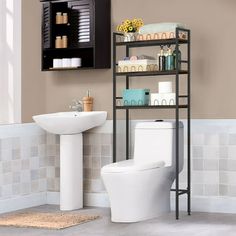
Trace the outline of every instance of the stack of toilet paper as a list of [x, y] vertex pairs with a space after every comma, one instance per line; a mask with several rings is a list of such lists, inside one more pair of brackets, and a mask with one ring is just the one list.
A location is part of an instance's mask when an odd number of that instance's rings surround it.
[[151, 105], [175, 105], [176, 103], [176, 94], [172, 92], [172, 82], [168, 82], [170, 81], [166, 82], [159, 82], [159, 93], [152, 93], [151, 96]]

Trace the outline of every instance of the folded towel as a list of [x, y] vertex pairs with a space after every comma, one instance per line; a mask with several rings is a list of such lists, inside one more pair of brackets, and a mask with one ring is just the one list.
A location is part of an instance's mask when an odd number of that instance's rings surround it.
[[148, 34], [164, 32], [175, 32], [176, 28], [184, 28], [186, 27], [182, 24], [180, 23], [157, 23], [153, 24], [148, 24], [143, 26], [139, 29], [139, 33], [142, 34]]

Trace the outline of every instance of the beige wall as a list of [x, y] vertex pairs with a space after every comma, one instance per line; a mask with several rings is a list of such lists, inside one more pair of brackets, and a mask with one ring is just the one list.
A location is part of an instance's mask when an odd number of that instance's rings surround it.
[[[112, 29], [125, 18], [142, 17], [146, 23], [161, 22], [184, 22], [192, 31], [192, 114], [193, 118], [236, 118], [236, 110], [234, 105], [236, 100], [235, 87], [236, 89], [235, 62], [236, 49], [234, 43], [236, 36], [235, 24], [236, 20], [236, 0], [165, 0], [112, 0]], [[23, 0], [23, 66], [22, 70], [23, 80], [22, 92], [23, 118], [23, 122], [29, 122], [33, 114], [68, 110], [68, 106], [73, 98], [81, 98], [85, 93], [89, 88], [95, 99], [95, 110], [108, 110], [110, 119], [112, 115], [112, 70], [99, 70], [64, 72], [40, 72], [40, 39], [41, 21], [40, 17], [41, 11], [39, 0]], [[132, 87], [150, 87], [154, 92], [157, 87], [158, 79], [150, 78], [137, 78], [132, 81]], [[139, 111], [133, 114], [133, 117], [141, 118], [145, 114], [144, 118], [153, 116], [158, 117], [158, 113], [150, 113]], [[151, 54], [156, 55], [158, 50], [152, 49]]]

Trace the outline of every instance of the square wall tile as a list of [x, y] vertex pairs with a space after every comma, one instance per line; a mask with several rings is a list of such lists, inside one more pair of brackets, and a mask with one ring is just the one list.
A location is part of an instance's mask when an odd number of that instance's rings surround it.
[[226, 159], [222, 159], [220, 160], [219, 161], [219, 170], [222, 171], [228, 171], [228, 160]]
[[228, 162], [228, 171], [236, 171], [236, 160], [229, 159]]
[[230, 145], [232, 146], [228, 146], [228, 158], [231, 159], [235, 159], [236, 161], [236, 145]]
[[205, 137], [204, 144], [208, 146], [212, 146], [212, 145], [214, 146], [219, 145], [219, 135], [217, 134], [205, 134]]
[[228, 194], [228, 186], [226, 185], [220, 184], [219, 187], [219, 195], [222, 196], [227, 196]]
[[203, 183], [206, 184], [219, 184], [219, 172], [217, 171], [205, 171], [202, 173], [204, 177], [203, 180], [204, 180]]
[[204, 145], [204, 134], [200, 133], [201, 134], [195, 133], [193, 133], [192, 136], [192, 144], [197, 146], [201, 146]]
[[193, 146], [192, 149], [192, 157], [195, 158], [203, 158], [203, 146]]
[[21, 151], [18, 147], [18, 149], [12, 149], [12, 160], [16, 160], [21, 158]]
[[101, 167], [101, 157], [99, 156], [92, 156], [92, 168], [93, 170], [91, 171], [98, 169], [102, 168]]
[[37, 157], [38, 155], [38, 146], [32, 146], [30, 150], [30, 157]]
[[204, 185], [202, 184], [193, 184], [192, 187], [192, 195], [197, 196], [202, 196], [204, 193]]
[[219, 136], [219, 144], [222, 145], [228, 145], [229, 143], [229, 134], [227, 133], [220, 133]]
[[232, 197], [236, 197], [236, 185], [229, 185], [228, 188], [228, 196]]
[[219, 194], [219, 185], [215, 184], [206, 184], [208, 185], [204, 185], [204, 195], [209, 196], [218, 196]]
[[203, 168], [203, 159], [193, 159], [192, 162], [193, 166], [193, 170], [200, 171], [201, 170], [202, 172]]
[[[228, 146], [220, 146], [219, 149], [219, 158], [223, 159], [227, 159], [229, 156], [229, 150]], [[235, 153], [236, 155], [236, 152]]]
[[219, 160], [204, 159], [203, 163], [204, 167], [204, 170], [209, 171], [218, 171], [219, 169]]
[[111, 145], [102, 145], [101, 150], [101, 155], [104, 156], [111, 156]]
[[211, 159], [219, 159], [220, 153], [220, 151], [219, 146], [205, 146], [204, 149], [204, 158]]
[[232, 133], [234, 134], [229, 134], [229, 145], [236, 145], [236, 134]]

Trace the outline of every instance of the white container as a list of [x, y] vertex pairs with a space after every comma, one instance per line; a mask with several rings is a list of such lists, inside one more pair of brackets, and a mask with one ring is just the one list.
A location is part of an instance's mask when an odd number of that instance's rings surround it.
[[53, 59], [53, 68], [61, 68], [62, 66], [62, 59]]
[[176, 94], [174, 93], [152, 93], [151, 96], [151, 105], [176, 105]]
[[81, 67], [81, 60], [82, 62], [81, 58], [72, 58], [71, 61], [71, 66], [74, 67]]
[[63, 58], [62, 61], [62, 66], [63, 68], [67, 68], [71, 67], [71, 59], [69, 58]]
[[159, 93], [172, 93], [172, 82], [168, 81], [166, 82], [159, 82]]

